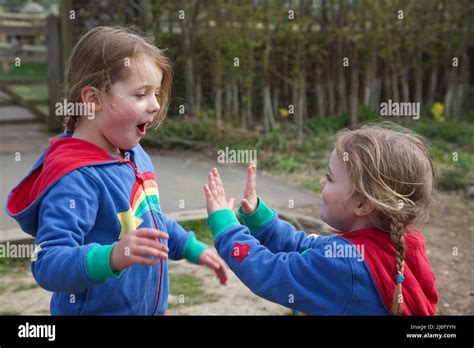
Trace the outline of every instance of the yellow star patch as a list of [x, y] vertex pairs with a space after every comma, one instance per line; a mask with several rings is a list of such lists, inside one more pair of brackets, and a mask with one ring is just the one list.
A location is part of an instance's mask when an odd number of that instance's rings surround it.
[[123, 239], [128, 233], [136, 229], [143, 221], [141, 218], [135, 216], [130, 207], [129, 210], [124, 212], [118, 213], [117, 216], [120, 222], [121, 228], [121, 232], [119, 236], [119, 240]]

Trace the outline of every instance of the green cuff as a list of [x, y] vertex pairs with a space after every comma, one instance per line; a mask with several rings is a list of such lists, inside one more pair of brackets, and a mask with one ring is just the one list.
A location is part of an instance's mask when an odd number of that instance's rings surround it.
[[250, 214], [244, 214], [241, 207], [239, 208], [238, 213], [244, 223], [249, 229], [251, 233], [255, 232], [261, 227], [265, 225], [270, 222], [274, 215], [274, 212], [267, 206], [265, 204], [262, 199], [258, 196], [258, 205], [256, 210]]
[[91, 248], [88, 252], [86, 258], [86, 263], [87, 271], [94, 281], [98, 282], [103, 282], [111, 277], [119, 278], [124, 271], [125, 270], [117, 271], [112, 271], [110, 265], [110, 255], [114, 246], [118, 243], [115, 243], [111, 245], [98, 245]]
[[192, 236], [187, 239], [184, 246], [183, 257], [187, 260], [195, 264], [199, 264], [199, 259], [201, 255], [208, 246], [204, 243], [201, 242], [197, 240], [195, 235], [193, 233]]
[[214, 239], [216, 239], [224, 230], [235, 225], [240, 225], [240, 224], [236, 217], [234, 212], [230, 209], [222, 209], [215, 211], [209, 215], [207, 221], [212, 233]]

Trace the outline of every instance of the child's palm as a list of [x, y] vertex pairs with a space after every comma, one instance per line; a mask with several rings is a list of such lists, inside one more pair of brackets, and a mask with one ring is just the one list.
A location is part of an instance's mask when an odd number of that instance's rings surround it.
[[234, 198], [227, 200], [225, 196], [225, 192], [223, 184], [218, 172], [215, 167], [209, 174], [208, 179], [208, 184], [204, 185], [204, 190], [206, 198], [206, 203], [208, 215], [215, 211], [223, 209], [233, 209], [234, 203]]

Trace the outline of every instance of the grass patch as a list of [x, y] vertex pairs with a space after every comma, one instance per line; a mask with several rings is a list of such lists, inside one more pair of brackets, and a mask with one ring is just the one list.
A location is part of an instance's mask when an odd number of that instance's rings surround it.
[[204, 292], [203, 284], [203, 280], [196, 276], [187, 274], [176, 274], [170, 273], [170, 293], [174, 295], [178, 296], [177, 302], [173, 303], [169, 302], [169, 308], [173, 308], [181, 306], [186, 306], [186, 307], [198, 305], [204, 303], [214, 302], [218, 301], [220, 297], [216, 294]]
[[3, 69], [0, 69], [0, 79], [47, 79], [47, 64], [43, 63], [22, 63], [20, 67], [15, 67], [12, 63], [7, 71], [3, 71]]
[[184, 227], [183, 228], [187, 230], [192, 231], [195, 233], [197, 239], [209, 245], [213, 245], [213, 239], [209, 228], [208, 227], [206, 220], [191, 220], [193, 221], [188, 221], [180, 222], [180, 225]]
[[9, 273], [24, 270], [29, 270], [30, 264], [30, 259], [28, 258], [9, 258], [4, 257], [0, 258], [0, 276]]
[[303, 187], [311, 191], [319, 193], [321, 191], [320, 184], [320, 179], [316, 178], [308, 178], [303, 181]]
[[0, 311], [0, 316], [16, 316], [21, 315], [21, 312], [16, 311], [12, 310], [7, 310], [3, 311]]
[[21, 284], [15, 287], [12, 291], [13, 292], [17, 292], [29, 290], [33, 289], [38, 288], [38, 285], [35, 283], [31, 283], [29, 284]]
[[37, 84], [39, 85], [34, 84], [36, 85], [12, 85], [10, 88], [16, 93], [22, 97], [29, 101], [44, 100], [48, 98], [48, 91], [47, 86], [43, 84]]

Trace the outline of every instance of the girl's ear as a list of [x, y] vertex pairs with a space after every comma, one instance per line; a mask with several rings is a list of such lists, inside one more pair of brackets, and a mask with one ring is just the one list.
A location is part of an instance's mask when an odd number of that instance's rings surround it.
[[96, 88], [94, 87], [88, 86], [81, 89], [81, 98], [82, 102], [87, 104], [87, 103], [95, 105], [93, 110], [96, 112], [100, 112], [102, 103], [101, 102], [101, 95], [100, 91]]
[[354, 210], [355, 215], [362, 217], [371, 214], [374, 209], [374, 204], [365, 198], [359, 198], [356, 202], [356, 204]]

